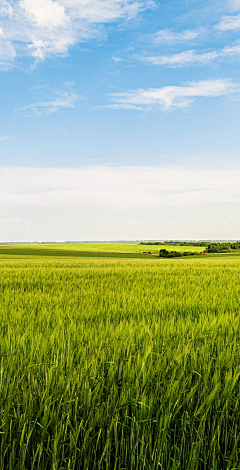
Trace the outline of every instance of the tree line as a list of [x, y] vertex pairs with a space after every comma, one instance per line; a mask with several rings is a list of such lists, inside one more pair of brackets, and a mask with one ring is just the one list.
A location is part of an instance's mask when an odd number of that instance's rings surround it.
[[240, 249], [240, 242], [238, 241], [236, 242], [229, 242], [213, 243], [209, 243], [206, 251], [209, 253], [224, 253], [228, 252], [239, 251]]
[[201, 255], [213, 253], [226, 253], [240, 251], [240, 243], [239, 241], [237, 242], [222, 242], [210, 243], [206, 246], [204, 251], [200, 253], [198, 252], [191, 252], [187, 251], [185, 252], [169, 251], [165, 249], [161, 249], [159, 252], [159, 257], [167, 258], [171, 258], [180, 257]]
[[187, 246], [198, 246], [207, 247], [209, 243], [210, 242], [200, 241], [199, 242], [193, 241], [186, 241], [182, 242], [176, 241], [143, 241], [138, 244], [143, 245], [155, 245], [153, 246], [160, 245], [164, 245]]

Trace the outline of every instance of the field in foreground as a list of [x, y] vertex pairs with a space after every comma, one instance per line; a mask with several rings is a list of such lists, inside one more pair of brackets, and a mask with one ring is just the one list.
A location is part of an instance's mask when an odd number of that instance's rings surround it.
[[0, 340], [1, 369], [0, 374], [1, 425], [0, 454], [0, 468], [12, 470], [61, 470], [146, 470], [162, 469], [167, 470], [231, 470], [239, 468], [240, 437], [240, 317], [239, 313], [240, 258], [230, 257], [168, 260], [150, 259], [73, 259], [0, 260], [1, 333]]

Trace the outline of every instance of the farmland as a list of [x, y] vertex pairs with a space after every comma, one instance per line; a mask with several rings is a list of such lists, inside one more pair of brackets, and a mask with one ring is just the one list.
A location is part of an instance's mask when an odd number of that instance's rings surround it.
[[[1, 358], [0, 387], [1, 412], [0, 469], [40, 470], [142, 470], [169, 469], [190, 470], [231, 470], [239, 468], [240, 428], [239, 398], [240, 394], [240, 258], [239, 254], [214, 255], [185, 259], [167, 260], [151, 255], [107, 253], [107, 257], [87, 250], [69, 249], [69, 256], [56, 245], [43, 255], [45, 248], [25, 247], [0, 247], [0, 271], [1, 325], [0, 354]], [[51, 254], [58, 248], [57, 257]]]
[[[165, 248], [170, 251], [176, 250], [180, 252], [186, 251], [186, 247], [182, 246], [168, 245], [142, 245], [134, 243], [98, 243], [64, 244], [52, 244], [32, 244], [22, 245], [0, 245], [0, 248], [8, 250], [14, 249], [21, 250], [31, 249], [44, 251], [43, 250], [71, 251], [78, 252], [76, 251], [85, 252], [98, 252], [121, 253], [141, 253], [146, 252], [159, 253], [160, 248]], [[187, 251], [201, 252], [205, 249], [203, 247], [189, 246]]]

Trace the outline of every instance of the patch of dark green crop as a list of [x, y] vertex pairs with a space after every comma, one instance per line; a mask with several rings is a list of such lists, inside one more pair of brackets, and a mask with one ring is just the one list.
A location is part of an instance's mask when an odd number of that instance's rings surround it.
[[65, 257], [69, 258], [74, 257], [80, 257], [80, 258], [84, 257], [105, 258], [127, 258], [140, 259], [144, 257], [151, 258], [155, 255], [136, 253], [99, 252], [83, 251], [76, 251], [68, 250], [64, 251], [63, 249], [59, 250], [55, 249], [53, 250], [49, 250], [45, 248], [43, 250], [28, 248], [0, 248], [0, 255], [20, 256], [24, 257], [31, 256], [35, 256], [43, 258], [46, 257]]

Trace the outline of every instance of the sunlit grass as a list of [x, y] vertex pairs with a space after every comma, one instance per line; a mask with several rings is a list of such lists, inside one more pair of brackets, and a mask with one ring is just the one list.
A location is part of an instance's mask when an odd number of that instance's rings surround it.
[[239, 468], [240, 413], [239, 409], [240, 377], [240, 265], [238, 258], [223, 258], [166, 260], [154, 259], [146, 260], [82, 259], [78, 258], [62, 260], [0, 260], [1, 333], [0, 340], [1, 369], [0, 374], [1, 424], [0, 433], [0, 469], [10, 469], [132, 470], [179, 469], [233, 470]]
[[0, 248], [4, 247], [9, 250], [15, 248], [25, 250], [30, 248], [40, 250], [49, 250], [80, 251], [87, 252], [91, 251], [96, 252], [111, 252], [134, 253], [139, 253], [146, 252], [159, 253], [160, 248], [164, 248], [170, 251], [177, 251], [181, 252], [188, 251], [200, 252], [204, 251], [204, 247], [195, 246], [191, 246], [157, 245], [141, 245], [134, 243], [130, 244], [126, 243], [87, 243], [79, 244], [38, 244], [16, 245], [0, 245]]

